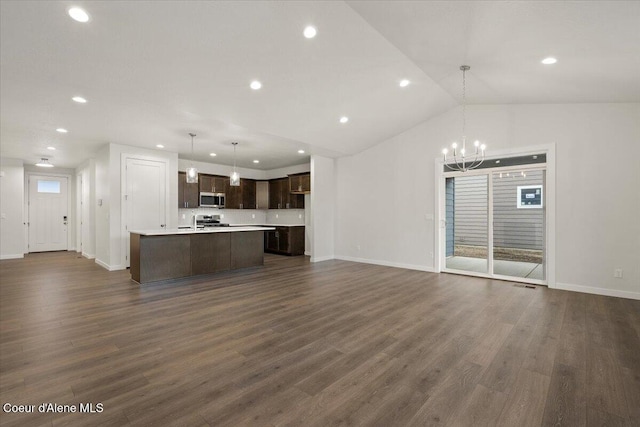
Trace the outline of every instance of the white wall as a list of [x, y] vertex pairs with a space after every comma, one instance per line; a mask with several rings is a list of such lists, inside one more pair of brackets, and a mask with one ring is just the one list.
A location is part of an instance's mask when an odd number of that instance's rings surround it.
[[18, 159], [2, 158], [0, 160], [0, 259], [22, 258], [26, 250], [25, 240], [24, 197], [25, 193], [24, 184], [24, 172], [23, 161]]
[[312, 155], [311, 160], [311, 193], [310, 197], [311, 201], [310, 220], [311, 228], [310, 232], [311, 262], [316, 262], [334, 258], [334, 240], [336, 200], [336, 187], [335, 160], [330, 158], [320, 156]]
[[[556, 145], [556, 287], [640, 299], [640, 223], [637, 219], [640, 205], [640, 104], [576, 104], [572, 105], [496, 105], [467, 107], [467, 136], [487, 143], [489, 151], [552, 144]], [[435, 240], [433, 216], [435, 211], [434, 159], [441, 156], [441, 149], [460, 137], [461, 113], [459, 107], [356, 155], [337, 160], [336, 234], [335, 257], [426, 270], [434, 269]], [[623, 268], [623, 279], [613, 279], [613, 268]]]
[[76, 174], [81, 180], [78, 184], [77, 191], [78, 195], [77, 219], [78, 218], [77, 236], [76, 240], [79, 242], [76, 246], [76, 250], [81, 252], [83, 256], [90, 259], [95, 258], [96, 251], [95, 240], [96, 229], [95, 224], [96, 202], [96, 164], [95, 159], [89, 159], [76, 169]]
[[95, 159], [95, 247], [96, 263], [108, 269], [110, 265], [110, 198], [111, 200], [109, 173], [110, 145], [106, 145], [97, 152]]

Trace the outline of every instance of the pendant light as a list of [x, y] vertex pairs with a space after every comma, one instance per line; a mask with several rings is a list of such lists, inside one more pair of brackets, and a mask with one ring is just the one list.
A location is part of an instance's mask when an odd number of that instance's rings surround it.
[[472, 157], [466, 150], [466, 71], [470, 70], [470, 66], [464, 64], [459, 68], [462, 72], [462, 115], [463, 121], [461, 147], [459, 151], [457, 142], [453, 142], [452, 146], [453, 163], [447, 164], [447, 157], [448, 151], [446, 148], [442, 150], [444, 157], [444, 163], [447, 168], [454, 171], [465, 172], [475, 169], [481, 165], [485, 158], [485, 144], [481, 144], [477, 139], [474, 144], [475, 152]]
[[197, 135], [193, 133], [188, 133], [191, 137], [191, 165], [190, 167], [186, 169], [186, 182], [189, 183], [198, 183], [198, 173], [193, 163], [194, 155], [194, 137]]
[[236, 170], [236, 147], [238, 144], [238, 142], [232, 142], [232, 144], [234, 148], [234, 166], [233, 171], [230, 176], [230, 186], [240, 186], [240, 178], [239, 174]]

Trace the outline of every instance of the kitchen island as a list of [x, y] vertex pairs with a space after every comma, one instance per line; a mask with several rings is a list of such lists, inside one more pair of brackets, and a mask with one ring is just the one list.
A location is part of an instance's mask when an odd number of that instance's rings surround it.
[[201, 229], [148, 230], [130, 231], [130, 270], [132, 279], [141, 284], [158, 281], [213, 273], [263, 265], [264, 259], [264, 232], [274, 230], [272, 227], [245, 226], [247, 227], [216, 227]]

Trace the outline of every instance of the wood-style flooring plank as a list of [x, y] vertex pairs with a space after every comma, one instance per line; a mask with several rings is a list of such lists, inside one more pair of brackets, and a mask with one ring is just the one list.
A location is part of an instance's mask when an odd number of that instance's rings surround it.
[[550, 379], [546, 376], [526, 369], [521, 369], [517, 379], [509, 395], [507, 396], [504, 408], [498, 420], [497, 425], [504, 426], [541, 426], [547, 397], [549, 383]]

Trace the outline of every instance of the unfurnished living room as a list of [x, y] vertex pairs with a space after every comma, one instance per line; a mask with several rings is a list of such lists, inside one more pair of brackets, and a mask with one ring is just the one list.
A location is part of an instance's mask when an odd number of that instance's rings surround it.
[[551, 426], [640, 426], [640, 1], [34, 1], [0, 0], [0, 426]]

